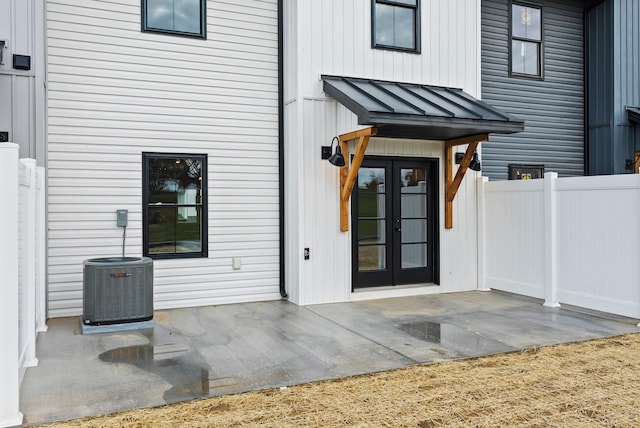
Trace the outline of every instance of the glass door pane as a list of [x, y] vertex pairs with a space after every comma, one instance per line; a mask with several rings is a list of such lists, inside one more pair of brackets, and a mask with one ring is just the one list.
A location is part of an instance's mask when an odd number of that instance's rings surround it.
[[426, 189], [426, 184], [427, 171], [423, 168], [400, 168], [401, 198], [400, 214], [401, 218], [401, 269], [427, 267], [427, 242], [428, 238], [427, 234]]
[[357, 223], [358, 271], [368, 271], [383, 270], [387, 268], [386, 258], [386, 207], [385, 168], [361, 167], [358, 174]]

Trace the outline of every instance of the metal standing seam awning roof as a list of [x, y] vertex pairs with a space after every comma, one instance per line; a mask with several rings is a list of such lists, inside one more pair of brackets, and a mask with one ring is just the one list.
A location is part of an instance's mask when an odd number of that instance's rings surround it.
[[322, 75], [324, 92], [356, 114], [360, 125], [370, 125], [377, 128], [377, 137], [388, 137], [439, 140], [448, 140], [480, 134], [500, 133], [506, 134], [524, 131], [524, 121], [502, 112], [486, 103], [471, 96], [460, 89], [358, 78]]
[[[490, 133], [506, 134], [524, 131], [524, 121], [510, 116], [458, 89], [424, 85], [366, 79], [322, 75], [324, 92], [335, 99], [357, 115], [359, 124], [372, 127], [339, 136], [341, 150], [347, 152], [346, 141], [358, 139], [353, 160], [340, 169], [340, 231], [348, 231], [348, 203], [370, 136], [433, 140], [444, 140], [445, 198], [444, 208], [446, 229], [453, 228], [453, 201], [479, 142], [487, 140]], [[453, 159], [452, 148], [459, 145], [468, 145], [454, 178], [452, 168]]]
[[635, 123], [640, 124], [640, 107], [628, 106], [626, 107], [628, 118], [628, 120]]

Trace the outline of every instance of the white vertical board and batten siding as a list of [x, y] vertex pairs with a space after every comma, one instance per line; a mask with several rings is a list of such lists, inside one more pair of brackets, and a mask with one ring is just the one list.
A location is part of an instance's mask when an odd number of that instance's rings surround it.
[[[142, 187], [141, 152], [208, 153], [208, 224], [209, 258], [158, 260], [154, 263], [155, 308], [170, 308], [279, 298], [279, 252], [277, 68], [277, 0], [207, 1], [207, 40], [140, 32], [140, 0], [49, 0], [47, 14], [49, 65], [49, 316], [78, 315], [82, 307], [82, 261], [88, 258], [121, 254], [122, 229], [115, 226], [115, 209], [129, 209], [126, 255], [139, 256], [142, 252]], [[231, 257], [242, 257], [241, 270], [232, 270]]]
[[[297, 1], [285, 0], [285, 147], [287, 171], [285, 178], [285, 207], [287, 219], [286, 277], [290, 300], [300, 304], [346, 301], [351, 298], [351, 232], [343, 233], [339, 231], [338, 169], [320, 159], [320, 146], [329, 145], [333, 136], [359, 129], [355, 115], [323, 93], [320, 75], [326, 74], [437, 85], [460, 88], [475, 96], [480, 95], [480, 0], [430, 0], [421, 2], [421, 54], [404, 53], [371, 48], [371, 0], [344, 1], [340, 0]], [[442, 291], [452, 291], [476, 288], [476, 229], [475, 182], [466, 178], [454, 204], [454, 229], [440, 232], [440, 266]], [[372, 139], [366, 154], [443, 158], [443, 142], [393, 141]], [[440, 224], [443, 225], [443, 193], [440, 197]], [[303, 260], [304, 248], [310, 248], [310, 260]], [[440, 171], [442, 189], [443, 171], [441, 162]]]

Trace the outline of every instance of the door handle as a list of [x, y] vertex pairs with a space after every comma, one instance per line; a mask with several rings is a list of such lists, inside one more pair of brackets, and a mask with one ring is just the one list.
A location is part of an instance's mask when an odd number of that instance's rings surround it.
[[394, 228], [394, 229], [396, 232], [400, 232], [401, 230], [401, 224], [400, 220], [395, 220], [395, 224], [396, 224]]

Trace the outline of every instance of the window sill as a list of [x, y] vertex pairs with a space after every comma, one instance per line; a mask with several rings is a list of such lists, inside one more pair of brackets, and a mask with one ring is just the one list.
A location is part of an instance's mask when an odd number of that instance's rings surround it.
[[404, 53], [420, 55], [421, 53], [420, 49], [410, 49], [397, 47], [380, 45], [372, 45], [372, 49], [380, 50], [393, 51], [401, 53]]

